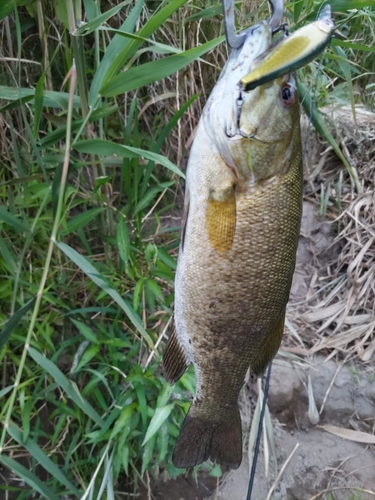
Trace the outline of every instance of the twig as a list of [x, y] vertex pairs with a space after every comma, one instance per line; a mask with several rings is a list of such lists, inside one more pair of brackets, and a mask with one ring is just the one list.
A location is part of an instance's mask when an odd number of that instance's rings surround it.
[[273, 492], [275, 488], [283, 473], [289, 462], [298, 448], [299, 447], [299, 443], [297, 443], [289, 456], [284, 463], [279, 472], [273, 484], [270, 489], [266, 498], [266, 500], [270, 500]]
[[[375, 492], [357, 487], [343, 486], [344, 487], [340, 487], [328, 488], [309, 498], [308, 500], [316, 500], [321, 495], [325, 493], [340, 490], [351, 490], [358, 491], [358, 492], [370, 494], [370, 495], [375, 496]], [[269, 498], [265, 499], [268, 500], [268, 499]]]
[[[158, 339], [155, 345], [155, 349], [156, 351], [167, 330], [172, 320], [173, 316], [171, 315], [166, 325]], [[147, 359], [145, 364], [145, 368], [147, 368], [152, 359], [156, 352], [152, 351]]]
[[340, 363], [336, 370], [336, 371], [326, 392], [322, 403], [319, 411], [319, 415], [323, 414], [322, 413], [329, 394], [335, 381], [337, 376], [339, 372], [343, 366], [343, 363]]

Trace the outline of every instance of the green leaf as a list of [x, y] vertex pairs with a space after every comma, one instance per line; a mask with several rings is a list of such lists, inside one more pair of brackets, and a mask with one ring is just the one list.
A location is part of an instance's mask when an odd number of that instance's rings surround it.
[[75, 325], [83, 336], [89, 341], [95, 344], [100, 344], [100, 343], [96, 334], [92, 331], [90, 327], [89, 327], [85, 324], [72, 318], [71, 319], [71, 320]]
[[[172, 0], [163, 8], [154, 14], [142, 28], [136, 33], [143, 38], [148, 38], [179, 8], [187, 1], [185, 0]], [[134, 40], [126, 44], [126, 45], [120, 52], [119, 50], [106, 72], [102, 81], [102, 85], [112, 81], [113, 77], [123, 68], [128, 60], [132, 57], [143, 42]], [[133, 31], [131, 29], [120, 29], [123, 31]], [[125, 26], [125, 22], [122, 27], [123, 28]], [[123, 42], [119, 42], [123, 45]]]
[[[155, 52], [163, 54], [166, 53], [177, 53], [175, 54], [183, 53], [182, 49], [161, 43], [154, 40], [142, 37], [138, 35], [120, 30], [115, 29], [111, 28], [103, 27], [99, 30], [115, 34], [128, 39], [133, 40], [139, 41], [142, 43], [147, 43], [156, 48]], [[153, 50], [151, 46], [141, 50], [137, 54], [139, 55], [144, 52], [149, 50]]]
[[128, 475], [129, 456], [129, 446], [127, 445], [125, 445], [121, 451], [122, 457], [122, 462], [126, 475]]
[[31, 101], [34, 97], [33, 95], [29, 95], [23, 97], [19, 99], [17, 99], [5, 105], [0, 108], [0, 113], [4, 113], [6, 111], [11, 111], [21, 106], [21, 105]]
[[[43, 106], [48, 107], [67, 109], [68, 105], [69, 95], [68, 93], [51, 91], [45, 91], [43, 99]], [[35, 97], [35, 91], [32, 89], [16, 87], [9, 87], [0, 85], [0, 99], [10, 100], [12, 101], [25, 98], [25, 97], [30, 96]], [[79, 96], [74, 96], [73, 105], [75, 108], [79, 108], [81, 106]], [[34, 101], [30, 101], [32, 105]]]
[[158, 248], [157, 253], [158, 258], [167, 266], [172, 270], [176, 270], [177, 266], [177, 262], [176, 259], [171, 256], [166, 250], [162, 248]]
[[144, 286], [145, 280], [142, 278], [140, 278], [137, 282], [135, 288], [134, 287], [133, 300], [133, 306], [134, 310], [137, 310], [139, 305], [141, 294]]
[[13, 227], [14, 230], [18, 233], [30, 233], [30, 231], [29, 227], [22, 223], [19, 219], [9, 212], [3, 207], [0, 206], [0, 221], [2, 221], [8, 225]]
[[302, 0], [295, 0], [293, 5], [294, 5], [293, 13], [293, 17], [294, 23], [297, 23], [301, 13], [304, 3], [304, 1]]
[[45, 73], [43, 73], [39, 79], [36, 86], [35, 91], [35, 106], [33, 130], [34, 139], [38, 139], [40, 121], [42, 114], [43, 103], [44, 87]]
[[128, 423], [133, 413], [135, 408], [135, 404], [134, 403], [124, 407], [121, 411], [115, 423], [112, 431], [110, 436], [110, 440], [112, 440]]
[[225, 40], [224, 35], [192, 49], [179, 54], [174, 55], [131, 68], [107, 81], [100, 90], [100, 94], [106, 97], [113, 97], [149, 84], [167, 77], [184, 68], [210, 50], [214, 48]]
[[116, 301], [119, 306], [124, 310], [130, 320], [141, 334], [151, 349], [155, 351], [154, 344], [150, 336], [144, 328], [142, 323], [139, 317], [129, 304], [125, 302], [116, 290], [110, 286], [93, 265], [86, 258], [64, 243], [60, 242], [56, 242], [56, 245], [86, 274], [101, 288]]
[[[340, 12], [349, 10], [354, 9], [361, 9], [364, 7], [369, 6], [373, 6], [374, 4], [374, 0], [331, 0], [328, 2], [331, 6], [332, 12]], [[318, 8], [322, 8], [320, 4]]]
[[83, 0], [84, 7], [86, 16], [89, 22], [90, 21], [91, 21], [100, 15], [99, 6], [96, 0]]
[[358, 192], [361, 192], [361, 187], [356, 170], [350, 165], [341, 151], [339, 146], [332, 135], [329, 131], [319, 111], [313, 102], [312, 102], [309, 90], [299, 79], [297, 83], [300, 98], [306, 114], [309, 118], [311, 115], [312, 122], [317, 131], [332, 147], [347, 169]]
[[163, 460], [164, 460], [167, 454], [168, 448], [169, 438], [170, 436], [167, 423], [164, 423], [161, 427], [157, 435], [157, 446], [158, 454], [157, 463], [159, 463]]
[[[45, 146], [45, 147], [53, 145], [62, 140], [66, 137], [66, 125], [64, 124], [66, 120], [62, 119], [61, 121], [64, 125], [60, 126], [60, 122], [56, 124], [56, 118], [53, 114], [53, 119], [51, 116], [49, 119], [54, 125], [60, 127], [55, 130], [49, 133], [39, 141], [39, 144]], [[89, 123], [92, 123], [113, 113], [118, 109], [117, 106], [102, 106], [91, 113], [90, 116]], [[76, 131], [83, 125], [83, 120], [75, 119], [71, 126], [72, 132]]]
[[78, 365], [74, 370], [72, 373], [75, 373], [81, 370], [85, 365], [91, 361], [91, 359], [95, 357], [100, 350], [102, 346], [93, 344], [88, 346], [84, 353], [79, 361]]
[[64, 26], [66, 30], [69, 30], [68, 8], [69, 3], [65, 1], [67, 0], [54, 0], [54, 3], [56, 16], [59, 20]]
[[174, 406], [174, 402], [168, 405], [161, 408], [156, 408], [155, 412], [152, 418], [146, 433], [142, 446], [144, 446], [156, 433], [169, 416]]
[[214, 17], [218, 15], [221, 15], [223, 11], [223, 7], [220, 3], [219, 5], [211, 6], [194, 14], [190, 16], [185, 19], [185, 22], [190, 22], [188, 21], [196, 20], [209, 17]]
[[18, 462], [7, 456], [3, 452], [0, 456], [0, 460], [3, 464], [14, 472], [29, 485], [32, 489], [40, 494], [48, 500], [60, 500], [60, 498], [42, 481], [36, 476], [24, 467]]
[[1, 0], [0, 11], [0, 20], [4, 19], [6, 17], [13, 12], [15, 8], [19, 5], [21, 5], [27, 3], [31, 3], [29, 2], [25, 2], [25, 0]]
[[101, 155], [116, 155], [125, 158], [133, 158], [142, 157], [160, 164], [164, 166], [173, 172], [185, 179], [185, 175], [176, 166], [163, 156], [156, 153], [133, 147], [117, 144], [110, 141], [97, 139], [95, 140], [86, 140], [77, 142], [74, 146], [74, 149], [85, 153]]
[[151, 293], [157, 298], [163, 302], [164, 302], [164, 296], [162, 291], [160, 287], [154, 279], [150, 278], [149, 277], [146, 281], [146, 286]]
[[150, 203], [156, 196], [160, 192], [174, 184], [173, 180], [172, 182], [170, 182], [160, 183], [159, 185], [151, 187], [144, 195], [137, 205], [136, 206], [134, 210], [134, 214], [138, 213], [146, 208], [148, 208]]
[[209, 475], [213, 477], [220, 477], [222, 476], [222, 472], [221, 468], [219, 464], [215, 464], [211, 470]]
[[195, 393], [196, 380], [194, 375], [194, 371], [192, 369], [188, 369], [181, 378], [179, 382], [190, 394], [194, 395]]
[[[97, 106], [99, 95], [99, 90], [102, 85], [102, 83], [107, 76], [109, 71], [115, 71], [114, 65], [117, 64], [118, 68], [118, 72], [125, 65], [128, 51], [127, 43], [118, 35], [115, 35], [109, 44], [103, 57], [96, 71], [90, 88], [89, 99], [89, 103], [90, 107], [94, 108]], [[144, 0], [138, 0], [123, 24], [120, 28], [120, 31], [133, 32], [143, 6]]]
[[29, 347], [28, 352], [33, 359], [45, 370], [49, 373], [60, 386], [65, 391], [69, 398], [73, 400], [78, 407], [95, 422], [101, 427], [105, 423], [88, 401], [82, 397], [77, 388], [60, 370], [54, 363], [31, 347]]
[[79, 498], [81, 495], [80, 491], [71, 483], [57, 466], [42, 450], [35, 441], [29, 438], [24, 442], [22, 432], [15, 424], [11, 422], [7, 430], [10, 436], [27, 450], [42, 466], [46, 470], [62, 484], [72, 493]]
[[23, 409], [22, 414], [23, 431], [22, 440], [23, 443], [26, 442], [29, 436], [30, 428], [30, 424], [31, 412], [34, 406], [35, 401], [33, 397], [29, 397], [26, 402]]
[[165, 383], [163, 387], [163, 388], [159, 394], [156, 405], [158, 409], [159, 408], [166, 406], [166, 404], [168, 400], [174, 389], [174, 385], [170, 385], [166, 383]]
[[118, 13], [125, 5], [129, 4], [131, 0], [125, 0], [111, 9], [110, 9], [97, 17], [79, 27], [78, 29], [73, 32], [74, 37], [75, 36], [88, 35], [97, 29], [109, 19]]
[[143, 456], [141, 474], [143, 475], [147, 468], [151, 460], [154, 447], [156, 439], [156, 434], [154, 434], [149, 440], [146, 444], [144, 449]]
[[338, 57], [338, 63], [344, 75], [348, 87], [348, 91], [351, 103], [352, 110], [354, 121], [356, 121], [355, 103], [353, 87], [352, 80], [352, 75], [350, 65], [348, 62], [347, 56], [342, 48], [338, 46], [333, 46], [332, 48], [334, 52]]
[[1, 390], [0, 391], [0, 398], [4, 397], [5, 395], [11, 391], [14, 387], [13, 385], [9, 386], [8, 386]]
[[0, 333], [0, 350], [5, 346], [11, 335], [13, 330], [17, 325], [22, 318], [35, 304], [36, 299], [35, 297], [26, 304], [15, 312], [12, 316], [7, 322], [3, 329]]
[[137, 396], [140, 410], [141, 414], [143, 427], [144, 429], [146, 428], [147, 420], [147, 404], [146, 400], [145, 389], [142, 383], [136, 382], [133, 383]]
[[105, 208], [97, 207], [99, 208], [94, 208], [87, 210], [85, 210], [78, 214], [72, 217], [68, 222], [65, 230], [61, 231], [61, 235], [67, 235], [79, 229], [84, 227], [88, 224], [100, 214]]
[[3, 257], [3, 261], [9, 273], [13, 275], [16, 273], [17, 269], [17, 265], [9, 248], [4, 239], [0, 236], [0, 253]]
[[129, 231], [125, 221], [122, 217], [117, 224], [117, 243], [121, 260], [126, 264], [131, 254], [130, 241]]
[[369, 46], [351, 42], [349, 41], [345, 41], [335, 38], [333, 38], [330, 43], [331, 46], [340, 46], [344, 48], [347, 48], [357, 50], [367, 51], [371, 52], [375, 52], [375, 46]]

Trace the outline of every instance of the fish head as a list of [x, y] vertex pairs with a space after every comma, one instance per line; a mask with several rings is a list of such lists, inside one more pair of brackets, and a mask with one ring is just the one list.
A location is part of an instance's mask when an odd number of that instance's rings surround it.
[[293, 140], [299, 141], [299, 107], [297, 95], [296, 81], [293, 73], [285, 74], [250, 91], [244, 91], [240, 81], [260, 64], [275, 46], [272, 41], [272, 27], [265, 21], [246, 29], [246, 37], [241, 47], [233, 49], [218, 82], [212, 92], [205, 108], [203, 118], [205, 129], [226, 163], [230, 168], [239, 182], [249, 183], [270, 178], [279, 173], [294, 155]]
[[226, 138], [230, 155], [230, 160], [236, 167], [239, 179], [256, 182], [270, 178], [276, 175], [285, 173], [289, 166], [295, 154], [296, 148], [300, 146], [300, 115], [296, 80], [293, 72], [277, 78], [248, 92], [242, 92], [243, 101], [238, 129], [229, 134], [234, 136]]

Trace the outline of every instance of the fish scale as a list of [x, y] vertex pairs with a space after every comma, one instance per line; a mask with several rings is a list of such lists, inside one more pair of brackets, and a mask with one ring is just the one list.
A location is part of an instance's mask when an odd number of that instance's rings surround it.
[[[284, 329], [285, 313], [294, 270], [302, 209], [303, 180], [299, 106], [295, 79], [277, 59], [277, 51], [285, 53], [284, 40], [274, 48], [272, 44], [272, 27], [264, 21], [248, 30], [238, 38], [226, 25], [227, 38], [235, 42], [230, 57], [202, 113], [188, 162], [183, 223], [175, 284], [175, 328], [169, 340], [163, 360], [164, 375], [169, 383], [175, 383], [192, 362], [197, 380], [195, 398], [182, 425], [172, 458], [176, 467], [192, 467], [208, 459], [237, 469], [242, 458], [242, 434], [238, 398], [248, 367], [260, 376], [278, 351]], [[321, 48], [326, 44], [334, 23], [325, 17], [303, 31], [313, 39], [322, 29], [324, 34], [317, 38]], [[280, 65], [271, 80], [262, 74], [262, 60], [267, 67], [272, 57]], [[255, 88], [251, 74], [264, 83]], [[306, 61], [309, 56], [304, 44], [303, 56]], [[246, 90], [239, 85], [243, 80], [247, 86]], [[232, 16], [230, 5], [225, 15]], [[296, 31], [296, 44], [301, 39]], [[315, 50], [312, 42], [310, 50]]]

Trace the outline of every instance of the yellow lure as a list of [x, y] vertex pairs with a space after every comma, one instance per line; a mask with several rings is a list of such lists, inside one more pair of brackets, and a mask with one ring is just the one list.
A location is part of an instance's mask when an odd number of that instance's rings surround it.
[[328, 44], [335, 27], [333, 20], [329, 18], [325, 18], [316, 21], [303, 27], [281, 41], [259, 64], [259, 65], [240, 81], [245, 91], [251, 90], [278, 77], [304, 66], [315, 58]]

